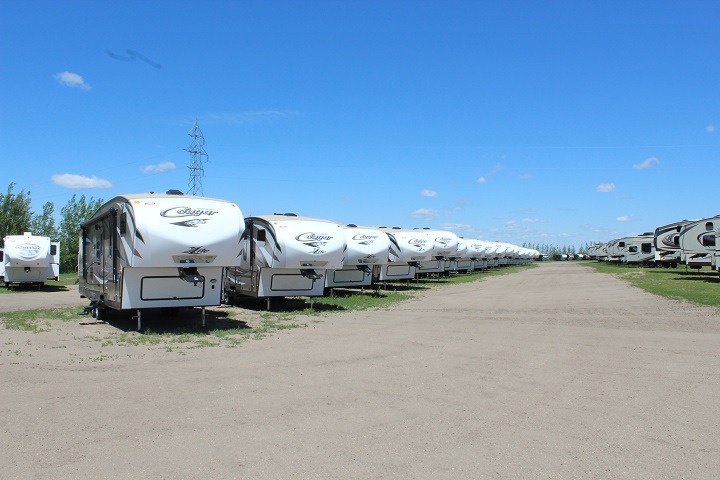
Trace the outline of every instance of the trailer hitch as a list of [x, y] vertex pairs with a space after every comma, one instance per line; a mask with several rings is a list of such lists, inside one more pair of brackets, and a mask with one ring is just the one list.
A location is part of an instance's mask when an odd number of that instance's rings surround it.
[[196, 267], [187, 267], [185, 268], [178, 268], [180, 278], [189, 283], [193, 283], [195, 287], [200, 283], [204, 283], [204, 278], [200, 275]]
[[318, 273], [311, 269], [301, 269], [300, 272], [302, 276], [310, 279], [314, 281], [319, 279], [323, 276], [319, 274]]

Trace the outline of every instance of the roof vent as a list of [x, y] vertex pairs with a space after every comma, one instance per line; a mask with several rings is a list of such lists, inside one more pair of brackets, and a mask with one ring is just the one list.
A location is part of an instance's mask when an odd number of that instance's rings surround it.
[[355, 224], [347, 224], [348, 227], [356, 228], [358, 226]]
[[179, 190], [175, 189], [171, 189], [167, 191], [166, 194], [171, 195], [185, 195]]

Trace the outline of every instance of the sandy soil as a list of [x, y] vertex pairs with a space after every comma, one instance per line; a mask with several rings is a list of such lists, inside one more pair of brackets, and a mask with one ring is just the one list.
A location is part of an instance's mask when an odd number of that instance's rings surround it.
[[[715, 309], [693, 306], [652, 296], [577, 263], [547, 263], [535, 268], [470, 284], [435, 288], [390, 310], [327, 315], [303, 328], [283, 332], [233, 348], [215, 347], [182, 350], [103, 343], [117, 333], [117, 326], [54, 321], [41, 334], [0, 329], [0, 478], [161, 479], [175, 478], [326, 479], [715, 479], [720, 471], [720, 313]], [[59, 295], [72, 301], [72, 291]]]

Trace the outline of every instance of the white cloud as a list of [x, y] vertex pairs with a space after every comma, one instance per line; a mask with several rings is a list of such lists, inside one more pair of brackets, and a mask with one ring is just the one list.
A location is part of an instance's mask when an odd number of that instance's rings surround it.
[[599, 192], [604, 193], [611, 192], [615, 191], [616, 187], [614, 183], [604, 183], [606, 184], [601, 184], [596, 187], [596, 191]]
[[503, 168], [504, 167], [500, 164], [496, 164], [493, 169], [489, 172], [490, 175], [494, 175], [500, 172]]
[[477, 179], [477, 183], [482, 184], [486, 183], [487, 181], [487, 179], [483, 176], [482, 176]]
[[526, 223], [535, 223], [539, 221], [539, 219], [533, 218], [523, 218], [522, 221]]
[[442, 229], [453, 231], [467, 231], [474, 232], [478, 230], [473, 229], [471, 225], [467, 224], [463, 224], [457, 223], [456, 224], [450, 223], [446, 223], [441, 226]]
[[67, 87], [78, 88], [85, 90], [89, 90], [91, 89], [90, 85], [86, 84], [81, 76], [75, 73], [64, 71], [66, 72], [61, 72], [53, 76], [60, 84]]
[[619, 222], [626, 222], [631, 220], [632, 216], [630, 215], [624, 215], [622, 216], [616, 217], [616, 219], [615, 220]]
[[714, 133], [716, 129], [715, 125], [711, 124], [706, 127], [705, 128], [706, 132], [709, 133]]
[[109, 188], [113, 186], [109, 181], [95, 177], [89, 177], [73, 174], [56, 174], [51, 176], [51, 181], [55, 184], [67, 188]]
[[142, 173], [160, 173], [169, 170], [174, 170], [177, 166], [172, 162], [163, 162], [156, 165], [148, 165], [140, 168]]
[[529, 174], [522, 174], [517, 177], [521, 180], [525, 180], [533, 178], [533, 175]]
[[641, 163], [633, 165], [633, 169], [639, 170], [648, 169], [654, 165], [659, 163], [659, 160], [655, 157], [650, 157]]
[[421, 191], [421, 195], [425, 197], [436, 197], [438, 196], [437, 192], [433, 190], [424, 189]]
[[439, 216], [439, 212], [434, 209], [429, 209], [421, 208], [411, 213], [412, 217], [426, 219], [428, 220], [433, 219]]

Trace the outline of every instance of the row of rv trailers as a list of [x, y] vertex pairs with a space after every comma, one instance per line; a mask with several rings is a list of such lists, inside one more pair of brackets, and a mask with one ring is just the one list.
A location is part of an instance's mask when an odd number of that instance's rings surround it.
[[720, 243], [718, 239], [720, 235], [720, 215], [696, 220], [684, 220], [656, 228], [654, 232], [611, 240], [606, 243], [595, 244], [588, 248], [588, 255], [593, 259], [610, 262], [630, 264], [641, 264], [659, 267], [676, 267], [679, 263], [691, 268], [709, 267], [720, 273]]
[[322, 296], [328, 288], [369, 286], [373, 283], [409, 280], [419, 276], [457, 271], [467, 271], [531, 262], [540, 255], [537, 251], [503, 243], [460, 238], [452, 232], [439, 230], [360, 227], [286, 214], [244, 217], [237, 205], [229, 201], [192, 196], [172, 191], [165, 194], [119, 195], [104, 205], [80, 228], [78, 270], [80, 295], [91, 302], [85, 310], [100, 319], [106, 310], [137, 310], [139, 324], [141, 310], [153, 308], [200, 307], [217, 305], [239, 296], [267, 298], [290, 296]]

